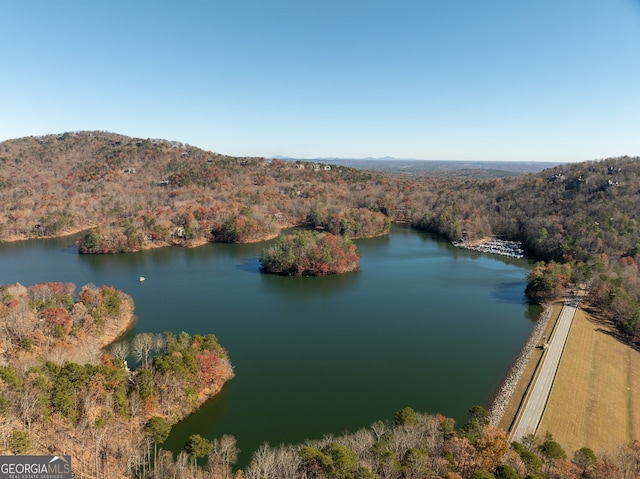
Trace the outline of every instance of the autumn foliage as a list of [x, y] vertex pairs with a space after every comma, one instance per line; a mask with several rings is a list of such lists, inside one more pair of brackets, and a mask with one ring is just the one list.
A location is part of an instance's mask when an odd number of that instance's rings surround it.
[[[570, 460], [562, 448], [549, 435], [542, 437], [528, 437], [526, 441], [509, 443], [506, 433], [488, 424], [477, 427], [476, 438], [465, 434], [466, 425], [456, 432], [451, 419], [411, 411], [413, 421], [376, 421], [369, 427], [338, 436], [328, 435], [321, 439], [307, 440], [304, 444], [272, 446], [266, 444], [256, 451], [243, 476], [251, 479], [266, 478], [273, 479], [286, 477], [305, 478], [420, 479], [432, 478], [461, 479], [603, 479], [640, 477], [640, 448], [637, 442], [621, 448], [616, 454], [599, 458], [587, 448], [580, 449]], [[297, 474], [287, 474], [293, 470]]]
[[264, 249], [260, 261], [264, 272], [293, 276], [318, 276], [343, 273], [358, 270], [359, 255], [355, 244], [346, 237], [334, 235], [330, 233], [304, 230], [280, 237], [273, 246]]
[[[207, 399], [219, 392], [224, 383], [235, 375], [227, 354], [214, 335], [164, 334], [139, 333], [130, 342], [123, 340], [103, 349], [133, 325], [133, 302], [129, 296], [109, 286], [84, 285], [76, 296], [74, 284], [55, 282], [37, 284], [27, 288], [18, 284], [0, 286], [0, 398], [0, 409], [3, 419], [0, 429], [0, 453], [71, 454], [74, 477], [144, 477], [150, 463], [155, 462], [148, 446], [149, 435], [158, 442], [157, 428], [150, 432], [147, 424], [161, 423], [166, 433], [174, 423], [191, 413]], [[125, 361], [131, 357], [139, 363], [137, 368], [130, 368]], [[175, 477], [186, 477], [182, 472]]]
[[38, 353], [46, 358], [61, 357], [71, 358], [78, 356], [72, 350], [81, 344], [89, 346], [88, 338], [95, 338], [106, 335], [114, 339], [132, 325], [133, 302], [129, 296], [108, 286], [96, 287], [92, 285], [83, 286], [76, 298], [75, 286], [71, 283], [50, 282], [37, 284], [27, 288], [19, 284], [0, 286], [0, 319], [5, 325], [0, 335], [6, 360], [29, 353]]
[[[77, 246], [82, 253], [121, 253], [166, 246], [194, 247], [210, 241], [235, 243], [259, 241], [275, 237], [282, 228], [297, 226], [315, 227], [354, 238], [385, 234], [393, 222], [406, 223], [455, 241], [495, 236], [520, 241], [530, 257], [570, 265], [569, 284], [589, 284], [594, 293], [587, 299], [615, 325], [626, 341], [640, 343], [640, 284], [638, 270], [640, 235], [639, 199], [640, 165], [638, 158], [624, 157], [561, 165], [536, 173], [489, 179], [438, 173], [418, 175], [365, 171], [353, 168], [302, 161], [293, 162], [255, 157], [234, 157], [207, 151], [175, 141], [134, 138], [107, 132], [93, 131], [21, 138], [0, 143], [0, 201], [5, 213], [0, 218], [0, 241], [53, 236], [85, 231]], [[544, 277], [529, 289], [535, 302], [562, 293], [562, 281], [552, 286]]]

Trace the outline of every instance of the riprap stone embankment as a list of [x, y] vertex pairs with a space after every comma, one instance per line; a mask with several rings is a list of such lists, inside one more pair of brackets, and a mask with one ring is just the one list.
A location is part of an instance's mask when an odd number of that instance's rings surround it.
[[545, 330], [551, 316], [552, 308], [550, 305], [544, 305], [543, 310], [530, 335], [527, 341], [523, 347], [501, 386], [498, 390], [490, 407], [489, 412], [489, 418], [490, 424], [497, 426], [501, 420], [504, 414], [508, 404], [516, 388], [531, 357], [533, 350], [540, 342]]

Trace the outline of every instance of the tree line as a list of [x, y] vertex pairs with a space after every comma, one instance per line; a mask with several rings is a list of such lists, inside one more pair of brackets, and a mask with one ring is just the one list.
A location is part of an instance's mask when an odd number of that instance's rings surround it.
[[392, 222], [403, 222], [454, 241], [492, 236], [521, 241], [529, 256], [545, 262], [534, 270], [528, 290], [535, 301], [557, 297], [573, 284], [589, 285], [589, 302], [602, 318], [614, 324], [623, 340], [637, 344], [640, 340], [640, 288], [637, 265], [640, 248], [639, 206], [640, 162], [633, 156], [562, 165], [539, 172], [503, 178], [481, 179], [442, 174], [418, 176], [366, 171], [340, 166], [250, 157], [232, 157], [165, 140], [137, 139], [111, 133], [94, 131], [16, 139], [0, 143], [0, 239], [10, 239], [55, 236], [74, 231], [89, 230], [78, 246], [85, 253], [126, 252], [165, 245], [194, 246], [208, 241], [251, 242], [275, 237], [284, 226], [308, 226], [355, 238], [386, 234]]
[[284, 226], [308, 226], [355, 238], [386, 234], [392, 222], [404, 222], [454, 241], [492, 236], [521, 241], [529, 255], [544, 262], [533, 274], [529, 291], [535, 301], [559, 296], [571, 284], [589, 284], [591, 305], [616, 327], [622, 339], [637, 344], [640, 339], [640, 288], [637, 266], [640, 241], [639, 210], [640, 161], [630, 156], [556, 166], [541, 172], [502, 178], [482, 179], [443, 175], [411, 176], [314, 163], [232, 157], [165, 140], [137, 139], [106, 132], [80, 132], [4, 141], [0, 145], [0, 239], [56, 236], [73, 231], [90, 230], [78, 245], [81, 253], [125, 252], [166, 245], [194, 246], [207, 241], [246, 242], [275, 237]]
[[[0, 412], [2, 419], [0, 427], [0, 452], [7, 454], [71, 454], [74, 474], [78, 477], [144, 477], [159, 458], [156, 446], [175, 423], [194, 411], [207, 399], [217, 393], [234, 374], [227, 352], [212, 334], [203, 335], [139, 333], [130, 341], [118, 341], [106, 349], [102, 348], [131, 326], [133, 304], [130, 297], [110, 287], [84, 286], [76, 296], [73, 283], [44, 283], [28, 287], [19, 285], [0, 286], [0, 360]], [[134, 361], [138, 366], [131, 369], [126, 361]]]
[[510, 442], [505, 432], [489, 424], [487, 411], [478, 405], [469, 409], [469, 421], [457, 429], [453, 420], [444, 416], [419, 413], [408, 407], [397, 411], [392, 420], [375, 422], [366, 428], [336, 436], [328, 435], [320, 439], [308, 440], [301, 444], [272, 446], [265, 443], [254, 453], [250, 462], [244, 469], [233, 472], [231, 467], [237, 458], [238, 450], [233, 436], [224, 436], [220, 439], [207, 440], [196, 434], [189, 437], [182, 452], [176, 457], [163, 451], [159, 454], [153, 470], [148, 472], [148, 477], [166, 478], [305, 479], [577, 479], [634, 479], [640, 476], [640, 445], [638, 441], [603, 456], [597, 456], [591, 449], [584, 447], [569, 455], [549, 433], [539, 438], [531, 435], [518, 442]]
[[469, 421], [457, 430], [453, 420], [442, 416], [418, 413], [409, 407], [396, 412], [392, 421], [377, 421], [367, 428], [337, 436], [330, 436], [296, 445], [282, 445], [273, 447], [265, 443], [255, 454], [242, 475], [249, 479], [308, 479], [312, 478], [341, 479], [412, 479], [435, 478], [458, 479], [573, 479], [581, 478], [598, 479], [631, 479], [640, 475], [640, 442], [626, 446], [611, 455], [598, 457], [588, 448], [581, 448], [570, 457], [548, 432], [541, 439], [530, 435], [519, 442], [510, 443], [505, 432], [489, 424], [487, 411], [478, 405], [469, 410]]

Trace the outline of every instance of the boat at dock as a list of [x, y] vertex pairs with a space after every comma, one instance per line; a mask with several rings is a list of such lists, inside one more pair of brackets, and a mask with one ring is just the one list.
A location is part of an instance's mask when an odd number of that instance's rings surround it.
[[481, 241], [469, 242], [464, 241], [456, 242], [451, 242], [454, 246], [469, 250], [499, 255], [519, 259], [524, 257], [524, 251], [521, 242], [498, 239], [486, 239]]

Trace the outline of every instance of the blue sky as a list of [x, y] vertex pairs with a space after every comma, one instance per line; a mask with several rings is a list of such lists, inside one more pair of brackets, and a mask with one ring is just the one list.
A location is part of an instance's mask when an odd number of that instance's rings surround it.
[[82, 130], [105, 130], [138, 137], [175, 140], [224, 154], [266, 156], [283, 155], [301, 158], [389, 156], [438, 160], [472, 160], [583, 161], [627, 154], [640, 156], [640, 0], [436, 0], [212, 0], [208, 1], [118, 0], [0, 0], [0, 139]]

